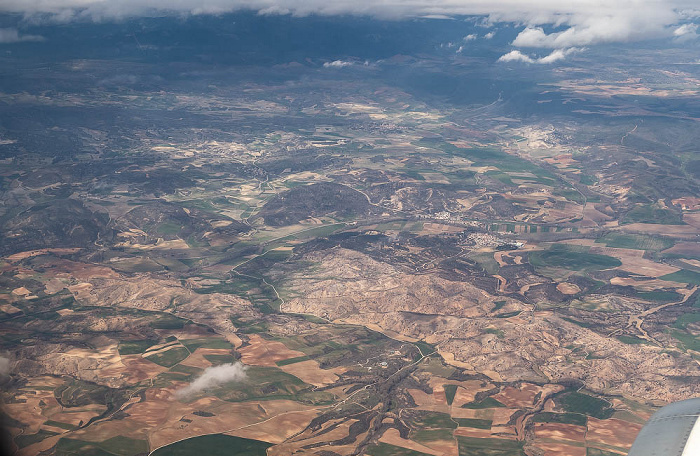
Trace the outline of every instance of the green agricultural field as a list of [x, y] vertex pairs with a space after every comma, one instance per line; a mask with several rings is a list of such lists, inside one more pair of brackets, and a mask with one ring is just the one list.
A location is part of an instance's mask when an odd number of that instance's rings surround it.
[[677, 330], [673, 330], [671, 333], [673, 337], [677, 339], [685, 349], [696, 351], [700, 351], [700, 338], [692, 334], [690, 334], [684, 331]]
[[246, 322], [238, 320], [235, 316], [231, 316], [230, 318], [232, 322], [241, 333], [246, 334], [266, 333], [269, 329], [267, 324], [261, 321], [253, 323]]
[[619, 453], [615, 453], [599, 449], [593, 448], [587, 448], [586, 456], [619, 456]]
[[373, 445], [372, 445], [366, 449], [366, 454], [373, 456], [427, 456], [427, 454], [389, 444], [383, 443], [378, 443]]
[[457, 423], [451, 418], [449, 414], [436, 412], [421, 412], [421, 416], [410, 420], [412, 426], [421, 429], [454, 429], [457, 427]]
[[612, 418], [619, 419], [623, 421], [626, 421], [642, 425], [646, 424], [647, 420], [643, 419], [629, 411], [625, 410], [618, 410], [613, 414]]
[[165, 367], [170, 367], [174, 366], [188, 357], [190, 353], [186, 348], [182, 347], [176, 347], [163, 352], [152, 355], [145, 357], [148, 360]]
[[565, 198], [566, 200], [574, 202], [579, 204], [583, 204], [585, 200], [583, 195], [574, 189], [567, 188], [565, 189], [558, 189], [553, 192], [554, 195], [561, 196]]
[[22, 434], [13, 439], [19, 448], [24, 448], [33, 444], [41, 441], [47, 438], [58, 434], [54, 432], [44, 430], [40, 430], [36, 433], [32, 434]]
[[650, 205], [646, 205], [644, 206], [638, 206], [626, 213], [621, 223], [625, 224], [634, 223], [644, 223], [668, 225], [676, 225], [683, 224], [680, 213], [675, 212], [668, 209], [663, 209]]
[[417, 442], [428, 442], [440, 440], [453, 440], [453, 433], [452, 429], [421, 429], [411, 433], [410, 437]]
[[126, 341], [121, 341], [118, 346], [118, 350], [121, 355], [125, 355], [140, 354], [147, 350], [150, 346], [154, 345], [159, 341], [155, 340], [147, 339], [146, 340]]
[[407, 222], [405, 221], [394, 221], [392, 222], [382, 223], [377, 225], [376, 230], [381, 232], [388, 231], [402, 231]]
[[495, 301], [494, 303], [494, 307], [491, 310], [491, 312], [496, 312], [506, 305], [507, 301], [503, 300], [499, 301]]
[[617, 337], [620, 341], [626, 344], [631, 345], [648, 344], [652, 344], [648, 341], [637, 337], [624, 335], [622, 335]]
[[683, 269], [676, 272], [659, 277], [661, 280], [665, 280], [683, 283], [687, 283], [695, 285], [700, 285], [700, 273], [688, 270], [683, 270]]
[[289, 399], [296, 401], [300, 403], [313, 406], [324, 407], [335, 404], [337, 400], [337, 396], [332, 393], [325, 391], [314, 391], [310, 389], [307, 389], [290, 397]]
[[232, 355], [205, 354], [204, 357], [206, 360], [210, 362], [214, 365], [218, 365], [222, 364], [233, 363], [237, 359]]
[[479, 402], [473, 402], [467, 403], [462, 405], [462, 408], [473, 409], [481, 409], [496, 408], [505, 407], [505, 405], [492, 397], [488, 397]]
[[183, 228], [181, 224], [173, 222], [165, 222], [158, 225], [155, 231], [159, 234], [168, 235], [176, 235]]
[[284, 337], [274, 339], [281, 342], [292, 350], [296, 350], [304, 353], [312, 359], [318, 359], [322, 356], [324, 357], [329, 356], [333, 357], [334, 355], [341, 356], [345, 355], [352, 348], [356, 349], [357, 345], [352, 347], [349, 345], [344, 345], [333, 340], [324, 341], [319, 344], [315, 344], [309, 343], [301, 337]]
[[[251, 301], [260, 311], [267, 314], [272, 313], [278, 310], [280, 302], [275, 293], [273, 288], [263, 280], [259, 273], [258, 269], [263, 269], [252, 261], [245, 264], [246, 272], [235, 276], [227, 280], [214, 285], [199, 288], [192, 290], [200, 294], [207, 294], [218, 293], [235, 295]], [[265, 259], [273, 259], [277, 251], [271, 254], [265, 255]], [[285, 258], [288, 254], [284, 253]]]
[[312, 359], [305, 355], [301, 356], [278, 361], [276, 363], [277, 366], [283, 366], [293, 364], [300, 362], [307, 361]]
[[67, 430], [72, 430], [76, 428], [76, 426], [72, 424], [68, 423], [65, 423], [52, 420], [47, 420], [43, 425], [55, 427]]
[[511, 311], [513, 312], [508, 312], [496, 315], [493, 316], [496, 318], [509, 318], [520, 314], [522, 312], [520, 311]]
[[576, 413], [564, 413], [542, 412], [535, 415], [532, 420], [533, 422], [548, 423], [555, 423], [570, 424], [582, 426], [586, 426], [587, 422], [587, 418], [585, 415]]
[[401, 169], [401, 173], [410, 179], [412, 179], [420, 181], [424, 181], [425, 177], [420, 173], [420, 170], [415, 170], [407, 168]]
[[457, 439], [459, 447], [459, 456], [523, 456], [526, 454], [523, 451], [524, 442], [520, 441], [501, 439], [475, 438], [458, 436]]
[[107, 387], [79, 380], [72, 380], [54, 389], [54, 396], [60, 401], [63, 406], [68, 407], [84, 406], [90, 404], [105, 404], [111, 400], [111, 395], [114, 390], [111, 390]]
[[494, 171], [487, 171], [485, 174], [490, 177], [497, 180], [506, 185], [511, 186], [515, 186], [514, 182], [511, 179], [510, 175], [507, 174], [502, 172]]
[[554, 401], [569, 413], [576, 413], [591, 416], [600, 419], [606, 419], [611, 417], [614, 412], [614, 410], [607, 401], [585, 394], [577, 392], [570, 392], [558, 397]]
[[693, 308], [700, 308], [700, 295], [697, 295], [694, 300], [690, 300]]
[[168, 314], [164, 313], [155, 320], [149, 323], [149, 327], [150, 326], [155, 329], [182, 329], [186, 323], [190, 321]]
[[376, 355], [378, 351], [383, 349], [391, 340], [380, 333], [357, 327], [345, 327], [341, 329], [324, 333], [313, 338], [293, 336], [274, 338], [291, 349], [299, 351], [320, 363], [342, 363], [349, 355], [359, 359], [365, 359]]
[[467, 255], [468, 259], [475, 261], [482, 269], [490, 274], [497, 274], [500, 268], [497, 261], [493, 257], [493, 253], [476, 253]]
[[149, 258], [130, 258], [112, 263], [112, 267], [118, 271], [130, 273], [141, 273], [154, 272], [163, 270], [163, 266], [157, 262]]
[[167, 258], [162, 258], [156, 257], [158, 258], [153, 258], [153, 260], [167, 270], [171, 271], [180, 272], [185, 272], [190, 268], [186, 264], [181, 261], [173, 259]]
[[455, 368], [447, 365], [442, 362], [441, 358], [434, 358], [430, 357], [425, 359], [420, 365], [421, 370], [442, 378], [448, 378], [457, 371]]
[[649, 301], [666, 302], [675, 302], [680, 301], [683, 297], [678, 293], [674, 291], [652, 291], [650, 292], [640, 292], [636, 295], [641, 298]]
[[149, 446], [147, 440], [141, 440], [133, 439], [123, 436], [117, 436], [101, 442], [91, 442], [82, 440], [65, 438], [60, 439], [56, 447], [56, 456], [71, 456], [75, 455], [98, 456], [108, 455], [117, 456], [131, 456], [141, 454], [147, 454], [149, 451]]
[[676, 328], [681, 329], [685, 329], [690, 324], [700, 322], [700, 313], [686, 313], [677, 318], [673, 325]]
[[206, 338], [202, 339], [185, 339], [180, 341], [187, 349], [193, 352], [198, 348], [221, 349], [232, 349], [234, 348], [229, 342], [224, 339], [220, 338]]
[[190, 456], [196, 454], [211, 456], [266, 456], [267, 449], [272, 445], [265, 442], [219, 434], [196, 437], [181, 441], [158, 449], [152, 453], [152, 456]]
[[423, 222], [404, 221], [396, 221], [378, 224], [376, 230], [381, 232], [390, 231], [405, 231], [418, 232], [423, 229]]
[[591, 185], [595, 185], [598, 181], [597, 177], [585, 174], [580, 174], [579, 176], [579, 180], [581, 184], [589, 186]]
[[449, 385], [444, 385], [444, 389], [448, 405], [452, 405], [458, 386], [456, 385], [451, 385], [447, 384]]
[[[311, 388], [300, 379], [277, 368], [269, 367], [249, 366], [246, 372], [246, 380], [234, 383], [229, 386], [224, 385], [213, 393], [221, 399], [232, 402], [238, 402], [255, 399], [263, 399], [263, 400], [284, 398], [294, 400], [299, 398], [295, 397], [304, 390]], [[306, 401], [315, 401], [317, 398], [307, 396]], [[324, 402], [325, 396], [318, 399]]]
[[455, 418], [454, 420], [458, 423], [460, 427], [474, 428], [481, 429], [491, 429], [492, 424], [491, 420], [482, 419], [462, 418]]
[[433, 345], [423, 341], [419, 341], [415, 342], [416, 347], [425, 355], [437, 352], [437, 348]]
[[214, 293], [231, 294], [243, 297], [246, 297], [250, 291], [256, 289], [262, 280], [258, 278], [253, 278], [246, 276], [235, 276], [232, 278], [218, 283], [193, 289], [193, 291], [199, 294], [210, 294]]
[[202, 374], [203, 369], [195, 367], [184, 365], [177, 365], [172, 367], [168, 373], [178, 373], [183, 374], [187, 376], [191, 379], [193, 379]]
[[588, 328], [592, 326], [592, 324], [584, 322], [579, 321], [571, 318], [566, 317], [562, 317], [562, 319], [569, 322], [577, 325], [581, 327]]
[[553, 246], [550, 250], [542, 251], [534, 251], [529, 254], [529, 262], [536, 268], [554, 267], [567, 269], [575, 271], [602, 270], [617, 267], [622, 264], [619, 260], [610, 256], [573, 251]]
[[486, 328], [484, 331], [488, 334], [492, 334], [496, 335], [499, 339], [503, 339], [505, 336], [505, 335], [504, 331], [499, 329], [493, 328]]
[[664, 237], [633, 234], [609, 233], [595, 241], [597, 243], [602, 243], [609, 247], [656, 251], [664, 250], [673, 247], [674, 243], [672, 239]]

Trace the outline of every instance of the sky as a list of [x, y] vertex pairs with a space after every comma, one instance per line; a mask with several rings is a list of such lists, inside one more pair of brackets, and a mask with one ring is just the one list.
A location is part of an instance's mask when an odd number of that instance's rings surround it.
[[[102, 22], [147, 16], [221, 14], [240, 11], [254, 11], [260, 14], [279, 14], [296, 16], [317, 15], [357, 15], [396, 20], [419, 17], [450, 18], [466, 15], [483, 16], [486, 24], [513, 23], [523, 28], [511, 44], [512, 50], [501, 57], [500, 61], [519, 61], [529, 63], [552, 63], [594, 45], [662, 38], [681, 44], [698, 39], [698, 24], [700, 20], [700, 3], [696, 0], [0, 0], [0, 13], [14, 13], [23, 15], [25, 23], [87, 21]], [[0, 43], [41, 40], [41, 37], [24, 34], [18, 29], [0, 29]]]

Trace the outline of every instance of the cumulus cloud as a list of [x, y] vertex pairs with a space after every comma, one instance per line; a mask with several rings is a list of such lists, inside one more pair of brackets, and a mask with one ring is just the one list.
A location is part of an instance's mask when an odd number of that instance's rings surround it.
[[346, 67], [351, 66], [354, 64], [353, 62], [340, 60], [336, 60], [331, 62], [326, 62], [322, 65], [326, 68], [342, 68]]
[[576, 52], [580, 52], [582, 49], [572, 47], [567, 49], [557, 49], [553, 51], [548, 55], [537, 59], [536, 63], [543, 64], [548, 64], [556, 62], [564, 59], [571, 54]]
[[223, 385], [227, 383], [241, 381], [246, 378], [246, 371], [247, 367], [241, 363], [229, 363], [207, 368], [200, 376], [187, 386], [176, 393], [177, 398], [186, 398], [202, 391], [209, 390]]
[[476, 34], [470, 34], [466, 36], [463, 39], [465, 42], [472, 41], [478, 38]]
[[[0, 0], [0, 12], [20, 13], [29, 18], [49, 19], [56, 21], [121, 19], [136, 16], [218, 14], [246, 10], [266, 14], [289, 14], [295, 16], [352, 14], [397, 19], [412, 17], [450, 18], [459, 15], [481, 15], [487, 23], [506, 22], [515, 23], [525, 27], [512, 43], [519, 48], [565, 49], [605, 43], [631, 41], [663, 36], [673, 38], [676, 31], [689, 31], [692, 24], [684, 28], [682, 24], [700, 21], [700, 11], [695, 0], [451, 0], [418, 1], [414, 0], [151, 0]], [[697, 32], [693, 31], [682, 36], [691, 37]]]
[[268, 14], [292, 14], [296, 15], [323, 14], [327, 15], [354, 14], [393, 17], [448, 17], [456, 15], [492, 15], [504, 20], [543, 24], [556, 22], [573, 24], [585, 22], [585, 18], [603, 17], [620, 18], [638, 17], [637, 22], [662, 22], [682, 14], [688, 17], [698, 11], [696, 0], [571, 0], [564, 2], [560, 0], [446, 0], [423, 1], [405, 0], [179, 0], [4, 0], [0, 4], [0, 10], [21, 13], [74, 14], [97, 17], [126, 17], [132, 15], [143, 15], [159, 11], [193, 14], [216, 14], [241, 10], [252, 10]]
[[497, 60], [500, 62], [515, 62], [534, 63], [535, 61], [534, 59], [524, 54], [518, 50], [513, 50], [508, 53], [502, 56]]
[[655, 37], [663, 35], [667, 31], [662, 27], [652, 27], [647, 23], [640, 23], [628, 17], [592, 17], [564, 30], [547, 34], [542, 27], [529, 26], [519, 33], [512, 44], [518, 47], [549, 48], [562, 48], [574, 46], [582, 46]]
[[43, 37], [35, 35], [20, 35], [19, 31], [15, 28], [0, 28], [0, 43], [8, 43], [27, 42], [31, 42], [42, 41], [45, 39]]
[[674, 30], [673, 34], [676, 41], [680, 41], [680, 42], [692, 40], [698, 38], [698, 25], [694, 24], [683, 24]]
[[569, 48], [567, 49], [556, 49], [546, 56], [538, 58], [534, 58], [518, 50], [514, 50], [502, 56], [497, 60], [500, 62], [521, 62], [531, 64], [550, 64], [564, 59], [569, 55], [582, 50], [578, 48]]
[[486, 39], [491, 39], [495, 36], [495, 32], [492, 31], [485, 34], [484, 37]]

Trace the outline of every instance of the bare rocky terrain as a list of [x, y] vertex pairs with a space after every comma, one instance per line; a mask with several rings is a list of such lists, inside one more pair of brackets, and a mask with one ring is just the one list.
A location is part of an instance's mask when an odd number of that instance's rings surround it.
[[442, 351], [453, 354], [455, 360], [468, 364], [476, 372], [493, 372], [497, 380], [509, 382], [521, 380], [555, 382], [576, 379], [595, 391], [670, 402], [694, 397], [695, 386], [681, 380], [670, 380], [694, 375], [698, 366], [691, 357], [673, 356], [656, 347], [637, 345], [632, 349], [626, 344], [565, 320], [555, 313], [509, 299], [497, 312], [493, 312], [494, 297], [467, 282], [445, 280], [435, 273], [417, 275], [404, 272], [354, 251], [335, 249], [322, 255], [308, 255], [302, 259], [313, 266], [286, 279], [285, 286], [296, 296], [284, 304], [282, 309], [288, 312], [312, 314], [333, 321], [365, 325], [376, 325], [385, 330], [434, 344]]

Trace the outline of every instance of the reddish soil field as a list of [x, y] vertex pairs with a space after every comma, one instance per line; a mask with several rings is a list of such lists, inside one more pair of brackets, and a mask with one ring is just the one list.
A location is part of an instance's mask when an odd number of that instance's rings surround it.
[[598, 442], [609, 445], [625, 448], [630, 448], [634, 440], [641, 429], [642, 425], [626, 421], [616, 419], [600, 420], [595, 418], [589, 417], [588, 422], [588, 432], [586, 437], [587, 441]]

